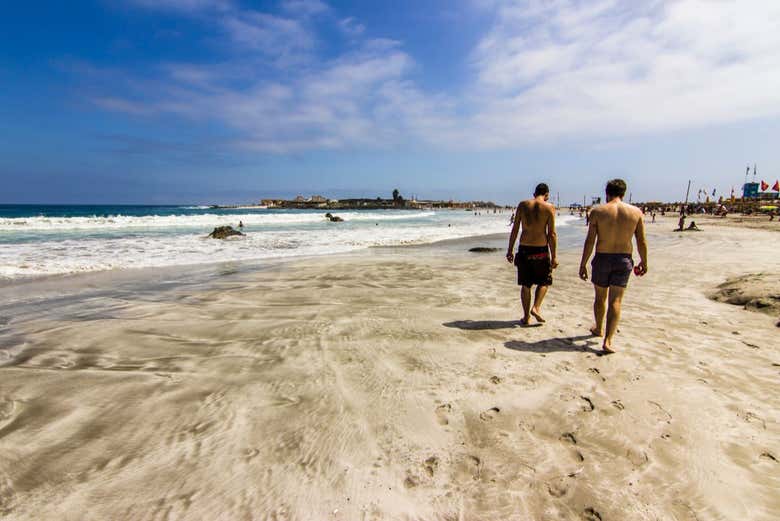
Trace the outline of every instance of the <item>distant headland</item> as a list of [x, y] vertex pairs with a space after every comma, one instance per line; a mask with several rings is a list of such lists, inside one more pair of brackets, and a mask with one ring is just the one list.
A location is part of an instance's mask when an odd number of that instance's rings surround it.
[[489, 201], [420, 200], [414, 196], [410, 199], [404, 198], [398, 190], [394, 190], [391, 199], [386, 199], [381, 197], [369, 198], [332, 199], [321, 195], [313, 195], [306, 197], [299, 195], [292, 200], [282, 199], [262, 199], [258, 204], [242, 205], [211, 205], [210, 208], [219, 209], [325, 209], [343, 210], [366, 209], [460, 209], [469, 210], [477, 208], [484, 209], [496, 209], [504, 207]]

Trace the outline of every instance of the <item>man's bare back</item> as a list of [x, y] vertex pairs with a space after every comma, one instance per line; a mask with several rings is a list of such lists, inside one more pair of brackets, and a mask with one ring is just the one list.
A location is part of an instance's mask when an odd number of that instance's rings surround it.
[[[552, 270], [557, 267], [557, 237], [555, 229], [555, 207], [547, 202], [549, 198], [549, 187], [544, 183], [539, 183], [534, 192], [534, 198], [520, 203], [516, 211], [506, 256], [508, 262], [514, 263], [518, 270], [518, 283], [521, 287], [521, 298], [524, 315], [521, 321], [521, 325], [528, 325], [531, 315], [540, 323], [546, 322], [540, 313], [540, 308], [548, 287], [552, 284]], [[512, 252], [520, 227], [522, 227], [517, 255]], [[533, 309], [531, 305], [531, 288], [536, 285]]]
[[593, 226], [595, 226], [597, 235], [596, 253], [608, 253], [633, 254], [633, 238], [639, 231], [644, 237], [642, 213], [640, 209], [621, 200], [616, 199], [592, 209], [590, 218]]
[[535, 198], [529, 200], [523, 201], [518, 205], [516, 218], [521, 222], [522, 228], [520, 236], [519, 244], [530, 246], [548, 246], [548, 228], [554, 227], [555, 209], [553, 205]]
[[[606, 354], [614, 352], [612, 341], [615, 334], [620, 317], [623, 296], [632, 272], [639, 276], [647, 274], [647, 247], [642, 213], [640, 209], [622, 201], [627, 187], [623, 179], [613, 179], [607, 183], [605, 191], [607, 203], [592, 209], [580, 265], [580, 276], [584, 281], [589, 279], [587, 263], [595, 247], [596, 253], [593, 259], [591, 280], [595, 288], [594, 309], [595, 324], [590, 330], [594, 336], [604, 336], [602, 348]], [[641, 261], [634, 266], [632, 241], [635, 237]], [[602, 328], [604, 319], [606, 313], [606, 333]]]

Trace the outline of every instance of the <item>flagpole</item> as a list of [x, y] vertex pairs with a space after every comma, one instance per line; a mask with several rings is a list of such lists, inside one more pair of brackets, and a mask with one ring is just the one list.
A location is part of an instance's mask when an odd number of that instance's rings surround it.
[[681, 215], [685, 214], [685, 209], [687, 206], [689, 195], [691, 183], [691, 180], [689, 180], [688, 183], [685, 200], [683, 207], [681, 209]]

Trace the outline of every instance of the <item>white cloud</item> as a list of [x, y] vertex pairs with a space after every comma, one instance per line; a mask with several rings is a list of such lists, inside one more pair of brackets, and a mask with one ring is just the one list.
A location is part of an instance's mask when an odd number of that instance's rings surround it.
[[355, 37], [361, 35], [365, 30], [365, 25], [358, 23], [354, 17], [348, 17], [339, 21], [339, 26], [342, 31], [349, 36]]
[[329, 9], [328, 5], [319, 0], [284, 0], [282, 3], [282, 8], [286, 11], [294, 15], [303, 16], [310, 16], [327, 12]]
[[265, 13], [250, 11], [244, 11], [231, 14], [223, 18], [221, 22], [231, 39], [234, 47], [241, 52], [258, 52], [272, 57], [289, 56], [296, 52], [309, 49], [314, 45], [314, 37], [298, 20], [276, 16]]
[[565, 137], [614, 136], [700, 126], [780, 114], [780, 4], [748, 0], [738, 2], [690, 0], [667, 2], [629, 3], [610, 0], [595, 2], [560, 1], [550, 2], [508, 2], [499, 6], [497, 21], [472, 55], [475, 76], [475, 96], [481, 100], [473, 126], [493, 131], [481, 143], [490, 146], [509, 146], [519, 141]]
[[170, 11], [176, 11], [186, 13], [197, 13], [205, 11], [226, 11], [232, 9], [232, 2], [229, 0], [127, 0], [127, 3], [148, 9]]
[[[316, 0], [292, 0], [282, 3], [282, 14], [273, 14], [232, 7], [206, 19], [231, 51], [229, 62], [222, 65], [164, 64], [155, 78], [130, 78], [127, 95], [96, 93], [94, 102], [105, 109], [125, 112], [141, 117], [161, 113], [216, 122], [234, 130], [239, 145], [261, 151], [284, 152], [307, 149], [394, 145], [403, 142], [420, 142], [440, 146], [508, 148], [531, 142], [567, 139], [606, 141], [634, 135], [780, 115], [780, 5], [754, 0], [726, 1], [687, 0], [632, 2], [613, 0], [474, 0], [495, 13], [494, 22], [465, 60], [472, 74], [469, 81], [452, 89], [460, 95], [425, 91], [412, 80], [415, 71], [423, 70], [395, 39], [366, 39], [364, 26], [352, 18], [322, 17], [321, 22], [331, 24], [352, 38], [351, 45], [333, 59], [318, 58], [318, 42], [311, 16], [330, 9]], [[186, 10], [228, 4], [218, 0], [163, 0], [165, 4]]]

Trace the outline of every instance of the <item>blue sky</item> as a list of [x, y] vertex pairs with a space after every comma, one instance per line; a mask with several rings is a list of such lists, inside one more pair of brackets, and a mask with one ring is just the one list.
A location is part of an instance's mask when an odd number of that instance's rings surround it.
[[611, 0], [498, 0], [360, 2], [309, 0], [258, 2], [235, 0], [99, 0], [10, 4], [2, 8], [0, 54], [0, 203], [183, 203], [244, 202], [266, 197], [319, 193], [334, 197], [387, 195], [395, 188], [424, 198], [489, 199], [508, 204], [528, 195], [538, 181], [546, 181], [565, 203], [600, 193], [607, 178], [625, 177], [635, 200], [680, 199], [689, 178], [695, 187], [727, 193], [744, 180], [745, 164], [758, 163], [759, 177], [772, 182], [780, 176], [777, 142], [780, 132], [780, 3], [748, 0], [712, 2], [696, 0], [630, 2]]

